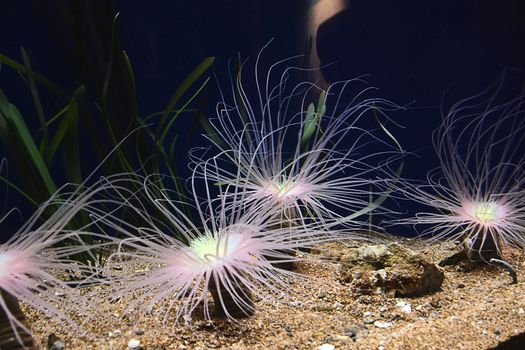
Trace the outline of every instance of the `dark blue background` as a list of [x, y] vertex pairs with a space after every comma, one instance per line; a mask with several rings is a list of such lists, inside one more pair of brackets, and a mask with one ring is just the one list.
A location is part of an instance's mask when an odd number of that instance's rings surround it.
[[[440, 123], [439, 107], [444, 92], [453, 85], [449, 98], [453, 101], [473, 94], [485, 88], [505, 68], [511, 67], [523, 70], [525, 63], [525, 12], [522, 0], [468, 0], [352, 0], [348, 9], [323, 24], [318, 32], [318, 48], [322, 63], [337, 62], [323, 71], [328, 80], [338, 80], [368, 74], [370, 83], [379, 88], [380, 95], [401, 105], [414, 101], [411, 109], [392, 117], [406, 129], [393, 130], [407, 151], [417, 151], [420, 157], [407, 159], [406, 176], [420, 179], [437, 164], [430, 142], [431, 133]], [[305, 41], [303, 34], [307, 8], [306, 1], [260, 0], [157, 1], [116, 0], [107, 13], [120, 12], [119, 25], [124, 47], [132, 61], [137, 81], [139, 109], [142, 116], [161, 110], [184, 77], [205, 57], [216, 56], [215, 70], [220, 80], [227, 77], [227, 60], [240, 53], [243, 57], [253, 57], [268, 40], [276, 38], [264, 57], [268, 63], [303, 52]], [[62, 86], [72, 88], [78, 85], [70, 59], [62, 44], [69, 35], [56, 28], [58, 15], [54, 2], [22, 0], [3, 2], [0, 18], [0, 51], [8, 56], [20, 60], [19, 47], [23, 46], [30, 52], [34, 69]], [[0, 87], [25, 115], [35, 117], [32, 125], [36, 127], [36, 118], [28, 90], [16, 74], [4, 66], [0, 72]], [[184, 154], [193, 145], [202, 144], [201, 129], [197, 127], [188, 135], [188, 120], [181, 119], [180, 154]], [[83, 167], [88, 169], [97, 163], [87, 155]], [[217, 97], [212, 94], [208, 108], [211, 117]], [[181, 155], [178, 168], [186, 168], [187, 158]], [[91, 25], [97, 26], [97, 13], [90, 13], [91, 19]], [[14, 194], [9, 206], [22, 206]]]

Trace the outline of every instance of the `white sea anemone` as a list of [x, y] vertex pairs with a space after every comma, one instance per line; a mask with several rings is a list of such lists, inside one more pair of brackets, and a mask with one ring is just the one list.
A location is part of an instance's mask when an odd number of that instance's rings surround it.
[[525, 243], [525, 159], [523, 151], [525, 136], [525, 114], [524, 95], [520, 92], [516, 97], [508, 98], [511, 83], [505, 75], [493, 86], [477, 95], [455, 103], [444, 117], [442, 126], [435, 132], [433, 140], [442, 167], [428, 175], [428, 184], [421, 186], [406, 185], [401, 190], [411, 199], [432, 207], [436, 211], [419, 213], [416, 218], [403, 221], [430, 226], [424, 233], [432, 235], [434, 239], [464, 240], [469, 245], [469, 258], [485, 260], [492, 258], [501, 258], [501, 247], [507, 245], [523, 247]]
[[[251, 315], [254, 311], [254, 295], [263, 298], [277, 296], [286, 289], [290, 278], [299, 276], [295, 273], [277, 268], [268, 261], [268, 257], [280, 261], [298, 260], [281, 251], [307, 247], [329, 240], [329, 236], [313, 230], [280, 228], [272, 220], [273, 214], [263, 207], [241, 212], [240, 207], [233, 205], [229, 211], [224, 210], [224, 196], [220, 201], [211, 199], [207, 187], [203, 187], [206, 198], [199, 200], [195, 194], [197, 219], [192, 219], [182, 211], [182, 204], [170, 199], [170, 192], [160, 186], [160, 182], [144, 179], [143, 190], [134, 192], [129, 188], [137, 188], [137, 182], [132, 184], [130, 178], [110, 178], [107, 183], [113, 188], [107, 191], [106, 196], [89, 209], [92, 216], [105, 232], [112, 232], [116, 238], [106, 237], [119, 243], [119, 250], [111, 256], [109, 264], [124, 264], [126, 273], [120, 284], [115, 285], [115, 297], [134, 295], [134, 300], [128, 307], [160, 315], [165, 323], [171, 320], [189, 322], [198, 307], [202, 307], [204, 318], [210, 320], [214, 317], [223, 317], [233, 320]], [[108, 215], [103, 203], [109, 207], [114, 205], [125, 214], [121, 217], [114, 214]], [[216, 311], [209, 310], [212, 300]], [[140, 272], [133, 266], [140, 266]], [[292, 235], [297, 239], [291, 240]]]
[[[246, 208], [263, 205], [279, 208], [276, 212], [284, 220], [299, 218], [299, 224], [315, 221], [327, 228], [342, 223], [356, 227], [359, 223], [356, 218], [366, 213], [372, 196], [375, 200], [381, 193], [373, 185], [386, 175], [386, 166], [392, 156], [399, 155], [399, 150], [392, 146], [391, 134], [380, 129], [385, 126], [375, 121], [385, 117], [385, 112], [400, 108], [385, 100], [367, 97], [373, 88], [364, 86], [365, 82], [360, 78], [335, 83], [325, 92], [313, 83], [301, 81], [294, 85], [289, 83], [293, 73], [304, 74], [304, 69], [286, 67], [287, 59], [276, 63], [269, 68], [266, 77], [261, 77], [258, 71], [260, 67], [260, 53], [255, 64], [255, 75], [248, 78], [255, 83], [251, 92], [242, 79], [243, 66], [231, 81], [231, 102], [227, 101], [226, 94], [221, 91], [223, 101], [217, 105], [216, 118], [211, 120], [214, 133], [210, 138], [216, 148], [199, 156], [194, 149], [195, 168], [206, 180], [223, 187], [229, 187], [227, 203], [231, 202]], [[360, 126], [364, 118], [369, 118], [365, 125], [375, 125], [378, 130], [371, 130]], [[274, 85], [275, 70], [282, 71]], [[309, 102], [316, 96], [316, 103]], [[350, 101], [344, 99], [353, 94]]]
[[86, 306], [89, 305], [77, 289], [71, 287], [71, 283], [79, 284], [79, 280], [71, 282], [61, 278], [74, 275], [78, 278], [87, 278], [92, 271], [86, 266], [70, 259], [73, 255], [86, 252], [86, 248], [78, 238], [83, 234], [81, 230], [69, 230], [67, 226], [89, 198], [90, 194], [74, 192], [67, 194], [63, 191], [59, 191], [39, 207], [32, 217], [6, 242], [0, 244], [0, 348], [12, 346], [23, 347], [31, 346], [32, 340], [31, 331], [24, 321], [24, 317], [18, 305], [19, 300], [37, 310], [53, 316], [58, 320], [67, 322], [71, 326], [78, 327], [71, 315], [82, 313], [87, 314]]

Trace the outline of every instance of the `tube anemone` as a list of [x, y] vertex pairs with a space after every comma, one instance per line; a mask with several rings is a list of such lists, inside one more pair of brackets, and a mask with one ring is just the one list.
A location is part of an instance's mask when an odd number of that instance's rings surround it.
[[440, 161], [441, 167], [428, 175], [428, 184], [420, 186], [406, 185], [401, 190], [411, 199], [434, 208], [437, 212], [420, 212], [416, 218], [402, 221], [430, 226], [423, 234], [430, 234], [436, 239], [463, 240], [467, 247], [467, 251], [469, 259], [489, 262], [502, 259], [502, 247], [510, 245], [522, 248], [525, 244], [525, 176], [525, 158], [523, 152], [525, 136], [525, 113], [524, 96], [522, 92], [509, 99], [509, 91], [512, 87], [510, 78], [504, 74], [494, 85], [479, 94], [455, 103], [444, 117], [441, 127], [434, 133], [433, 142]]
[[[264, 206], [274, 207], [285, 225], [289, 217], [298, 224], [315, 222], [327, 229], [343, 222], [352, 228], [361, 227], [361, 223], [355, 219], [367, 212], [370, 196], [381, 193], [370, 190], [379, 175], [386, 176], [386, 168], [389, 158], [399, 154], [398, 150], [371, 130], [364, 129], [360, 124], [365, 117], [386, 116], [386, 112], [400, 108], [384, 99], [366, 97], [373, 89], [360, 79], [337, 82], [324, 91], [314, 84], [307, 81], [299, 81], [294, 85], [289, 82], [294, 74], [304, 73], [304, 69], [287, 66], [288, 59], [272, 64], [265, 77], [259, 74], [261, 53], [255, 62], [255, 76], [249, 78], [256, 83], [252, 91], [242, 80], [243, 66], [231, 81], [231, 102], [227, 101], [226, 93], [221, 90], [222, 102], [217, 105], [216, 118], [211, 120], [215, 134], [210, 139], [216, 148], [199, 156], [197, 148], [192, 152], [196, 171], [204, 178], [222, 187], [230, 187], [226, 204], [234, 203], [245, 208]], [[319, 96], [317, 105], [309, 102], [312, 96]], [[348, 101], [348, 95], [353, 97]]]
[[86, 305], [89, 305], [77, 289], [72, 288], [70, 283], [57, 277], [74, 275], [87, 279], [92, 270], [76, 261], [71, 261], [71, 256], [84, 252], [88, 249], [79, 240], [80, 235], [85, 234], [79, 230], [70, 231], [66, 227], [90, 197], [89, 193], [72, 192], [68, 194], [64, 192], [64, 187], [38, 208], [34, 214], [7, 242], [0, 244], [0, 347], [8, 349], [32, 348], [35, 344], [30, 328], [26, 323], [18, 302], [23, 302], [35, 309], [54, 316], [59, 320], [64, 321], [71, 326], [79, 328], [70, 316], [76, 313], [88, 314]]
[[[137, 183], [131, 184], [129, 178], [112, 178], [107, 181], [113, 188], [88, 211], [105, 232], [114, 232], [120, 248], [110, 257], [109, 264], [123, 264], [126, 274], [120, 284], [115, 281], [115, 296], [119, 297], [132, 294], [136, 297], [129, 307], [160, 315], [165, 324], [173, 316], [176, 323], [182, 320], [189, 323], [196, 309], [201, 308], [205, 319], [222, 318], [235, 320], [253, 315], [255, 309], [254, 298], [272, 296], [277, 291], [286, 291], [289, 279], [298, 275], [275, 267], [264, 257], [269, 256], [281, 262], [298, 259], [281, 253], [279, 251], [306, 247], [331, 239], [326, 235], [303, 229], [270, 228], [276, 224], [271, 220], [273, 213], [264, 208], [243, 212], [234, 204], [227, 212], [224, 207], [224, 198], [212, 200], [206, 183], [206, 197], [200, 200], [195, 193], [194, 177], [192, 181], [198, 219], [193, 220], [184, 213], [178, 202], [170, 199], [170, 193], [159, 183], [148, 178], [144, 179], [142, 191], [128, 190], [137, 187]], [[128, 214], [121, 218], [117, 215], [106, 215], [111, 204]], [[148, 267], [146, 272], [135, 273], [133, 268], [137, 264]], [[125, 217], [138, 219], [140, 226], [132, 222]], [[290, 240], [292, 234], [298, 239]]]

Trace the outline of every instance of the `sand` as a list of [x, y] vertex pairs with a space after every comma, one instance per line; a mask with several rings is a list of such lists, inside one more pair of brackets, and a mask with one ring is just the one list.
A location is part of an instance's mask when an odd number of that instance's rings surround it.
[[[53, 333], [66, 344], [66, 349], [127, 349], [129, 344], [137, 349], [371, 349], [489, 349], [510, 338], [525, 331], [525, 257], [519, 250], [507, 248], [504, 258], [517, 268], [519, 284], [512, 284], [508, 272], [489, 266], [480, 266], [467, 262], [445, 267], [445, 278], [441, 290], [432, 294], [414, 298], [396, 298], [387, 293], [376, 292], [370, 295], [360, 295], [339, 281], [340, 265], [335, 261], [320, 261], [317, 255], [305, 255], [306, 259], [297, 264], [297, 271], [305, 275], [307, 279], [294, 281], [287, 296], [283, 295], [276, 301], [256, 301], [257, 310], [255, 315], [236, 324], [224, 320], [210, 324], [195, 314], [191, 326], [168, 324], [164, 326], [147, 315], [141, 315], [138, 311], [126, 313], [126, 300], [101, 305], [106, 316], [91, 321], [86, 325], [91, 335], [83, 336], [67, 326], [56, 324], [49, 318], [22, 305], [41, 348], [46, 348], [49, 335]], [[403, 242], [436, 263], [451, 253], [450, 244], [438, 244], [431, 247], [415, 242]], [[109, 296], [110, 291], [101, 285], [90, 290], [102, 297]]]

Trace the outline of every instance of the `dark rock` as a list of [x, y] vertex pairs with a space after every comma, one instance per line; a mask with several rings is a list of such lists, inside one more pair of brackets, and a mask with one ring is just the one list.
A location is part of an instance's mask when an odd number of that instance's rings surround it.
[[357, 248], [347, 248], [348, 252], [341, 253], [341, 282], [350, 283], [353, 290], [362, 294], [371, 294], [378, 290], [388, 293], [392, 293], [397, 297], [419, 296], [439, 290], [444, 278], [444, 271], [435, 264], [428, 262], [419, 254], [397, 243], [364, 246]]
[[47, 349], [50, 350], [64, 350], [65, 348], [65, 343], [53, 333], [49, 335], [47, 342]]

